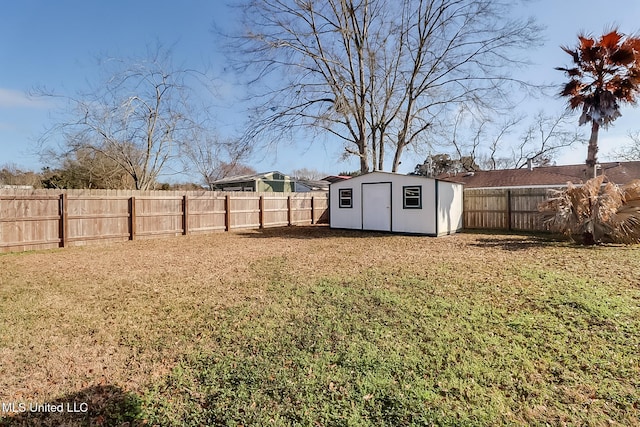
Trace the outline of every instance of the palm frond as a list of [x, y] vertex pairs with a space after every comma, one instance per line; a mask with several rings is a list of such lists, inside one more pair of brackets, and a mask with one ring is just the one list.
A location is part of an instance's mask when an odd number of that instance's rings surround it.
[[585, 105], [585, 97], [581, 95], [577, 95], [572, 97], [569, 99], [569, 106], [573, 111], [582, 105]]
[[629, 203], [635, 201], [640, 200], [640, 179], [636, 179], [627, 184], [623, 188], [623, 195], [625, 203]]
[[578, 38], [580, 42], [579, 48], [582, 49], [589, 49], [593, 47], [595, 43], [594, 39], [585, 35], [578, 35]]
[[623, 204], [616, 214], [613, 220], [618, 224], [619, 232], [618, 240], [623, 243], [629, 244], [640, 243], [640, 180], [637, 179], [627, 184], [621, 189]]
[[640, 243], [640, 180], [636, 180], [623, 187], [610, 182], [604, 184], [605, 176], [600, 176], [589, 180], [579, 187], [568, 182], [566, 190], [554, 190], [549, 192], [549, 197], [538, 206], [543, 222], [550, 230], [557, 231], [572, 237], [589, 235], [592, 242], [616, 242], [628, 244]]
[[635, 52], [640, 52], [640, 37], [634, 36], [633, 37], [629, 37], [622, 43], [622, 47], [633, 50]]
[[623, 36], [615, 29], [610, 32], [602, 36], [599, 44], [604, 47], [611, 50], [616, 49], [621, 40]]
[[609, 223], [613, 217], [622, 205], [622, 190], [616, 185], [609, 182], [601, 188], [596, 200], [594, 216], [596, 217], [598, 223]]
[[561, 46], [561, 49], [572, 57], [575, 64], [579, 64], [580, 62], [580, 57], [577, 51], [569, 48], [565, 46]]
[[543, 223], [552, 231], [558, 231], [566, 235], [570, 236], [578, 234], [581, 214], [575, 207], [575, 186], [569, 182], [566, 190], [550, 190], [548, 199], [541, 203], [537, 208], [541, 214]]
[[633, 50], [624, 48], [620, 48], [613, 51], [609, 57], [609, 62], [615, 65], [627, 65], [631, 63], [635, 60], [635, 54]]
[[562, 91], [560, 93], [561, 96], [575, 96], [579, 94], [579, 91], [582, 85], [580, 81], [575, 79], [571, 79], [564, 87]]
[[640, 199], [634, 203], [624, 204], [618, 211], [612, 219], [612, 222], [615, 226], [616, 231], [615, 238], [617, 242], [628, 244], [635, 244], [640, 243]]

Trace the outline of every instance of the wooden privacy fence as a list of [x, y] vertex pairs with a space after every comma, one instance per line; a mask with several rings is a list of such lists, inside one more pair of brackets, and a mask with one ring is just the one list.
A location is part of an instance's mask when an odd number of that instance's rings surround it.
[[530, 231], [550, 231], [542, 222], [537, 209], [538, 205], [548, 197], [548, 188], [525, 188], [523, 189], [464, 189], [464, 196], [463, 219], [465, 229], [486, 229]]
[[328, 198], [325, 192], [301, 193], [186, 192], [101, 190], [0, 190], [0, 252], [33, 250], [82, 245], [94, 242], [119, 241], [222, 231], [247, 228], [257, 228], [322, 223], [328, 221]]

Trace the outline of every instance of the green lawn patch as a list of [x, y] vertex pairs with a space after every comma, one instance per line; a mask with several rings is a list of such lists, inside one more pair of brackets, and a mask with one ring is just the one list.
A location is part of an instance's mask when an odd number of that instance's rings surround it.
[[[508, 298], [501, 299], [491, 284], [474, 284], [472, 277], [456, 279], [468, 286], [464, 293], [446, 294], [434, 281], [408, 276], [391, 276], [373, 269], [349, 278], [325, 278], [303, 286], [277, 272], [269, 282], [269, 303], [257, 310], [253, 307], [235, 309], [220, 327], [219, 350], [206, 354], [193, 354], [186, 357], [164, 382], [155, 385], [147, 395], [149, 421], [165, 425], [299, 425], [303, 426], [496, 425], [538, 425], [567, 423], [577, 425], [627, 424], [636, 422], [640, 405], [639, 332], [637, 294], [621, 295], [597, 282], [525, 269], [512, 274], [526, 284], [499, 290]], [[519, 299], [519, 307], [509, 304]]]

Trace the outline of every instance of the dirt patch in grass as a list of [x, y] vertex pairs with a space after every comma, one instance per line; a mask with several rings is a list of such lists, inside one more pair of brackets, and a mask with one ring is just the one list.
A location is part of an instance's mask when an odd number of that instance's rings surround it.
[[[637, 247], [609, 246], [582, 248], [544, 236], [475, 234], [464, 233], [438, 238], [343, 231], [318, 226], [282, 228], [196, 236], [0, 256], [0, 402], [56, 402], [65, 396], [85, 396], [83, 390], [117, 391], [129, 407], [128, 395], [161, 400], [199, 387], [191, 379], [195, 369], [210, 369], [216, 356], [230, 364], [236, 351], [239, 362], [268, 373], [268, 362], [253, 360], [243, 352], [253, 344], [267, 353], [275, 349], [245, 339], [247, 335], [273, 337], [269, 327], [280, 328], [292, 342], [309, 342], [307, 331], [290, 335], [286, 325], [314, 324], [314, 317], [324, 325], [346, 313], [339, 308], [343, 299], [357, 308], [356, 302], [365, 298], [368, 305], [381, 307], [382, 312], [360, 307], [366, 315], [353, 314], [356, 323], [379, 317], [390, 326], [375, 330], [370, 340], [354, 341], [355, 348], [340, 349], [351, 358], [359, 354], [380, 357], [376, 349], [364, 346], [367, 341], [382, 347], [384, 335], [397, 328], [399, 334], [410, 336], [408, 320], [398, 317], [402, 307], [413, 314], [420, 308], [418, 319], [433, 317], [439, 322], [455, 322], [456, 317], [468, 319], [463, 336], [449, 330], [454, 347], [464, 338], [478, 351], [486, 351], [497, 362], [510, 353], [491, 334], [511, 335], [515, 349], [540, 339], [540, 351], [553, 349], [542, 346], [554, 327], [561, 332], [573, 322], [585, 322], [569, 332], [584, 331], [576, 340], [587, 340], [575, 348], [589, 347], [589, 333], [606, 333], [607, 340], [635, 346], [637, 342], [627, 336], [639, 326], [626, 320], [637, 313], [640, 302], [640, 252]], [[539, 404], [519, 407], [505, 403], [504, 414], [520, 409], [530, 415], [502, 415], [504, 420], [525, 423], [535, 419], [561, 423], [572, 419], [566, 408], [599, 406], [616, 397], [598, 396], [595, 384], [572, 381], [572, 375], [550, 361], [539, 369], [528, 369], [523, 358], [522, 379], [522, 396], [538, 394]], [[489, 399], [494, 386], [485, 383], [482, 393], [475, 388], [484, 374], [475, 365], [460, 373], [468, 376], [458, 388], [448, 383], [443, 394], [416, 396], [403, 403], [419, 409], [425, 400], [451, 409], [448, 415], [472, 411], [475, 398], [479, 407], [490, 402], [496, 412], [500, 409], [499, 399]], [[553, 408], [531, 384], [550, 387], [547, 375], [555, 368], [561, 377], [556, 387], [566, 387], [567, 407]], [[166, 422], [182, 410], [197, 413], [212, 402], [191, 408], [192, 397], [175, 399], [176, 413], [170, 414], [172, 405], [146, 401], [150, 412]], [[637, 405], [637, 393], [629, 383], [609, 389], [613, 394], [628, 390], [627, 401]], [[350, 337], [340, 321], [325, 333]], [[363, 385], [362, 399], [371, 401], [376, 382]], [[327, 384], [327, 398], [334, 398], [342, 383]], [[640, 366], [623, 364], [629, 375], [640, 375]], [[468, 420], [489, 423], [496, 419], [482, 414]], [[468, 410], [445, 400], [453, 394], [460, 394], [452, 402], [467, 402]], [[538, 324], [550, 313], [558, 324]], [[335, 360], [320, 364], [329, 376]], [[601, 364], [607, 364], [605, 347], [594, 350], [602, 356]], [[623, 409], [620, 420], [629, 420], [628, 414], [639, 409]], [[103, 411], [90, 420], [108, 423]], [[407, 368], [402, 362], [392, 362], [393, 369]], [[207, 389], [195, 390], [206, 402]], [[183, 378], [189, 381], [174, 388], [170, 385]], [[348, 369], [336, 375], [346, 381]], [[398, 422], [405, 421], [406, 414], [396, 414]], [[376, 416], [384, 418], [384, 411], [378, 407]], [[194, 417], [193, 425], [208, 420]], [[310, 413], [321, 401], [308, 406]], [[175, 374], [184, 367], [189, 374]]]

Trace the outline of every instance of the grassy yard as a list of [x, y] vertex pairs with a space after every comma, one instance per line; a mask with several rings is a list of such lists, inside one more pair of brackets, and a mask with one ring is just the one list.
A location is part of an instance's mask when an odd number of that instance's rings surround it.
[[552, 425], [640, 425], [640, 247], [608, 246], [584, 248], [542, 237], [464, 233], [439, 239], [329, 230], [325, 227], [293, 227], [37, 252], [0, 255], [0, 404], [0, 425], [61, 425], [259, 426]]

